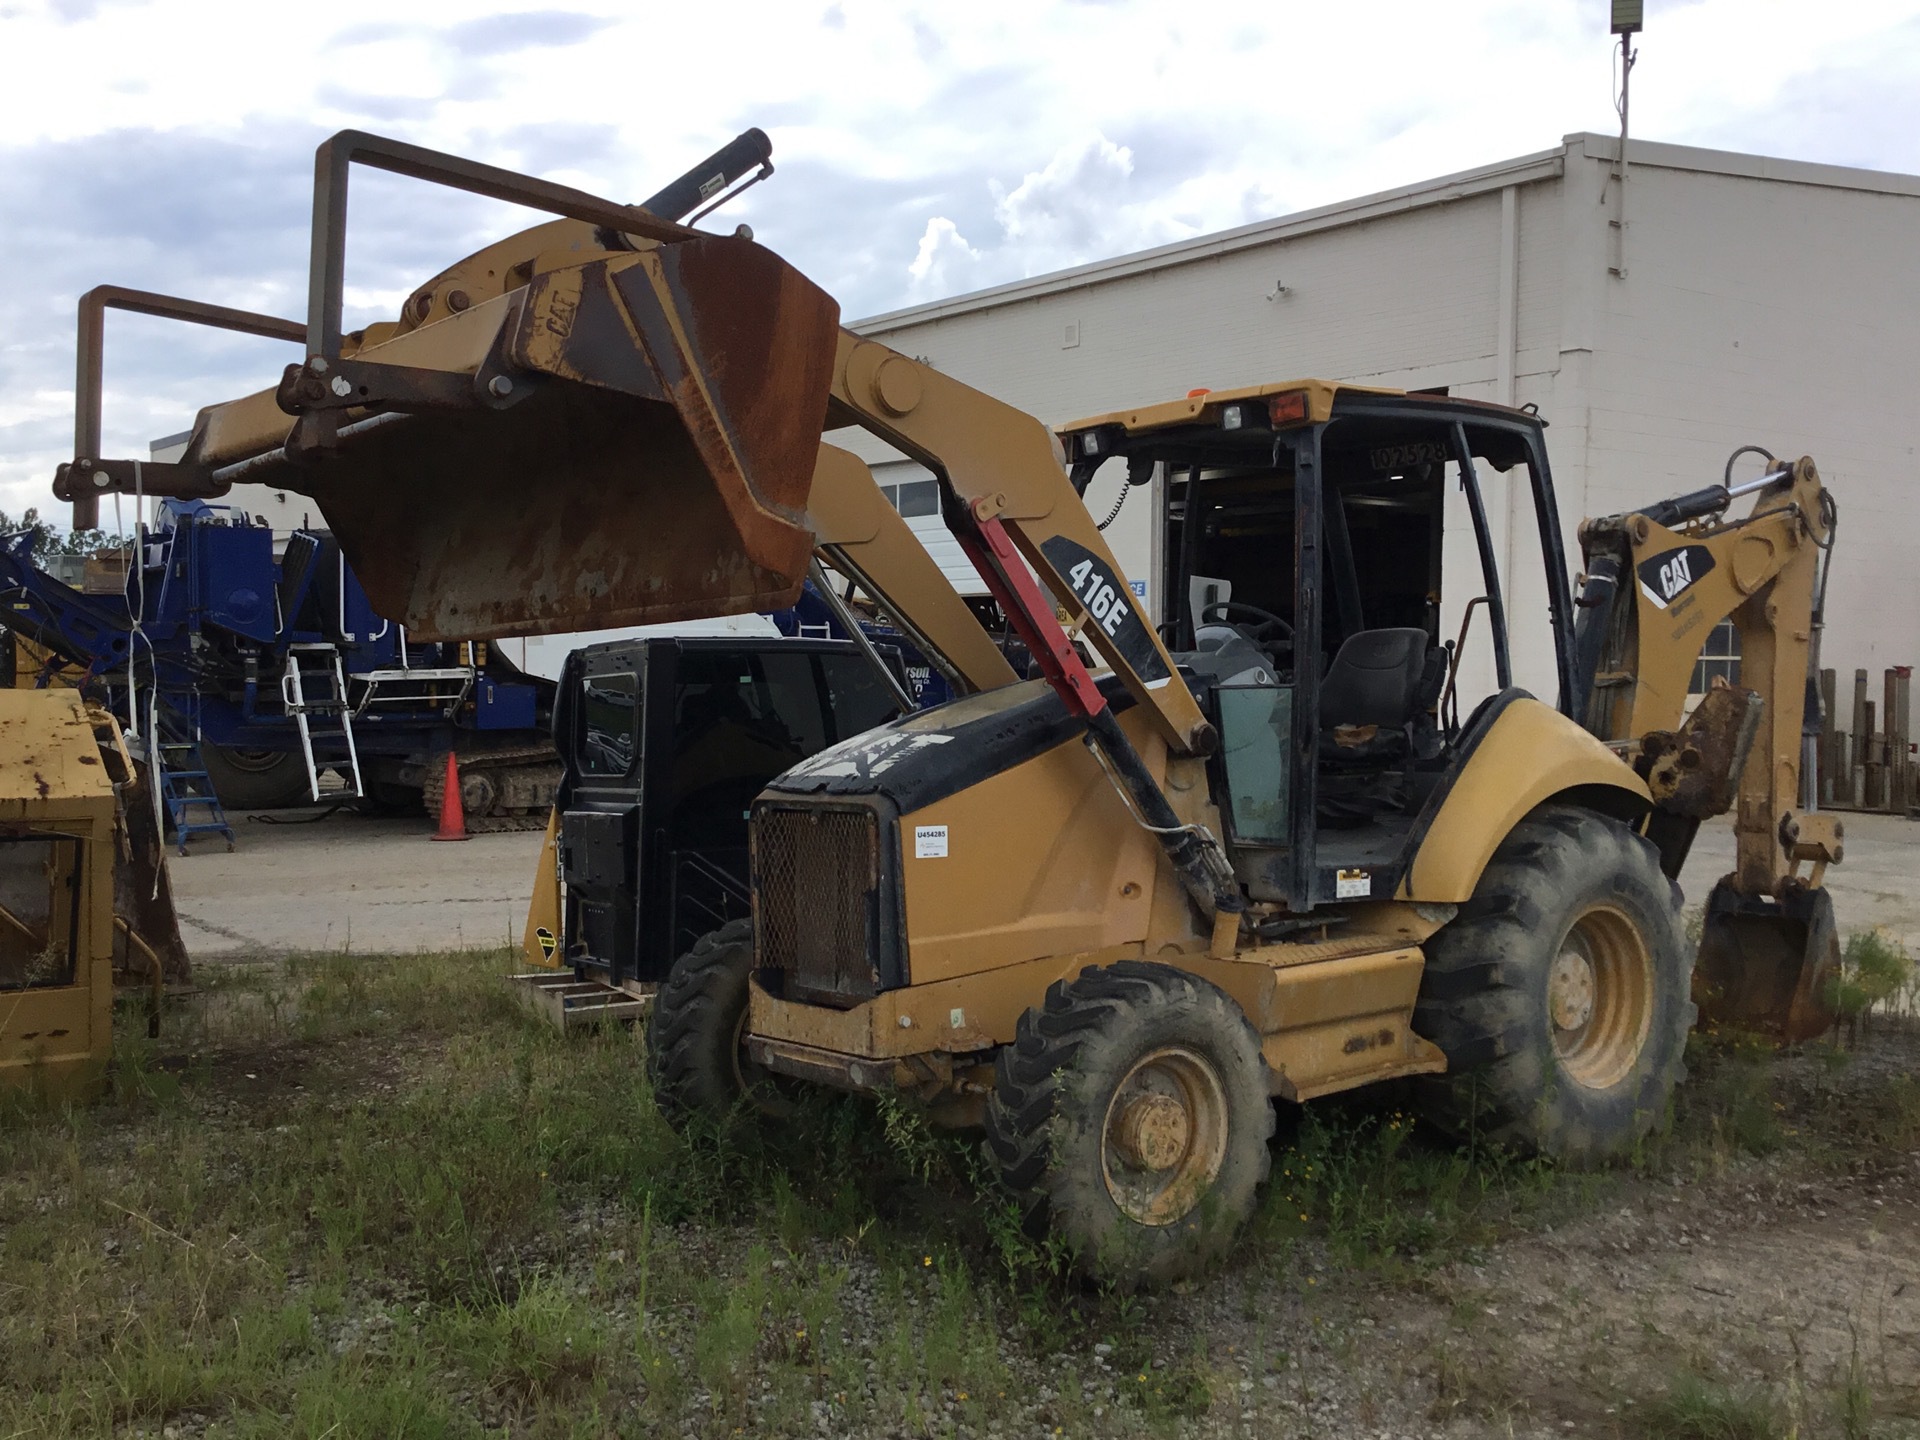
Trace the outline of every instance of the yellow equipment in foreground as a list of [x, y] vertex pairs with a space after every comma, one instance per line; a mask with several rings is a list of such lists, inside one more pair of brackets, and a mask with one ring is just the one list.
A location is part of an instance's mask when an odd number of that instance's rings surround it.
[[[773, 781], [752, 804], [753, 918], [710, 933], [676, 963], [657, 996], [647, 1054], [657, 1100], [672, 1118], [781, 1104], [774, 1076], [909, 1096], [947, 1123], [978, 1124], [1031, 1225], [1058, 1233], [1087, 1269], [1134, 1282], [1184, 1274], [1227, 1249], [1267, 1173], [1273, 1097], [1299, 1102], [1390, 1077], [1419, 1077], [1425, 1110], [1453, 1131], [1586, 1165], [1627, 1155], [1666, 1109], [1694, 1012], [1675, 878], [1696, 824], [1745, 785], [1756, 816], [1793, 785], [1769, 758], [1756, 773], [1755, 724], [1681, 727], [1668, 652], [1701, 624], [1577, 627], [1540, 419], [1505, 406], [1305, 380], [1212, 393], [1087, 419], [1060, 434], [925, 364], [841, 328], [832, 299], [746, 235], [707, 235], [601, 199], [410, 147], [347, 133], [319, 151], [308, 356], [276, 388], [202, 410], [180, 463], [144, 469], [146, 494], [213, 494], [242, 479], [314, 495], [375, 602], [423, 635], [558, 630], [746, 611], [791, 602], [815, 557], [866, 590], [963, 697], [823, 749]], [[394, 323], [340, 333], [345, 176], [354, 159], [567, 216], [487, 248], [419, 289]], [[862, 429], [936, 476], [942, 513], [1039, 675], [1024, 681], [880, 491], [865, 461], [821, 436]], [[1733, 589], [1788, 628], [1803, 588], [1785, 556], [1832, 534], [1811, 465], [1764, 477], [1749, 531], [1727, 540]], [[1502, 499], [1531, 495], [1545, 568], [1556, 694], [1542, 700], [1517, 687], [1482, 472], [1508, 475]], [[1127, 582], [1080, 497], [1107, 462], [1166, 479], [1176, 531], [1164, 635]], [[628, 776], [651, 738], [627, 687], [603, 677], [559, 705], [604, 774]], [[628, 796], [597, 810], [585, 783], [563, 820], [568, 864], [586, 864], [644, 818]], [[132, 465], [78, 454], [56, 483], [69, 499], [133, 486]], [[1466, 495], [1479, 565], [1445, 562], [1442, 515], [1452, 492]], [[1490, 655], [1497, 691], [1461, 716], [1462, 654], [1470, 641]], [[1595, 734], [1588, 708], [1635, 694], [1643, 665], [1650, 699]], [[1671, 563], [1650, 526], [1624, 520], [1634, 565]], [[746, 734], [786, 721], [771, 710], [714, 720]], [[1675, 617], [1689, 587], [1670, 569], [1658, 593]], [[1483, 623], [1442, 638], [1441, 603]], [[1790, 857], [1815, 826], [1777, 832]], [[1754, 544], [1776, 544], [1783, 563], [1753, 564]]]
[[178, 933], [157, 827], [112, 717], [89, 707], [76, 689], [0, 690], [0, 1088], [28, 1088], [55, 1097], [83, 1095], [102, 1081], [110, 1055], [116, 972], [151, 986], [156, 999], [166, 979], [184, 980], [188, 961]]

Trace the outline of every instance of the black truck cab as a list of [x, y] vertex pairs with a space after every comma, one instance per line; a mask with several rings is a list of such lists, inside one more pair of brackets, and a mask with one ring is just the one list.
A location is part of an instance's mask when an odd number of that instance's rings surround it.
[[565, 962], [581, 976], [613, 984], [663, 982], [674, 960], [704, 934], [750, 913], [748, 815], [753, 799], [768, 782], [817, 752], [895, 717], [899, 709], [867, 659], [846, 640], [729, 637], [639, 637], [606, 642], [572, 652], [560, 677], [553, 732], [565, 771], [560, 792], [560, 867], [564, 888]]

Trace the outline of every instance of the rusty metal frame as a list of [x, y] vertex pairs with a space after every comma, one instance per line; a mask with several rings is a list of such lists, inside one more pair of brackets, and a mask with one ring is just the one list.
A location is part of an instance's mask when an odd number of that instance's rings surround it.
[[[114, 309], [192, 323], [222, 330], [305, 344], [308, 329], [296, 321], [125, 287], [102, 285], [86, 292], [79, 300], [76, 356], [74, 470], [98, 460], [101, 445], [104, 374], [105, 311]], [[79, 491], [85, 478], [75, 474], [72, 523], [75, 529], [95, 529], [98, 522], [98, 494]]]
[[316, 149], [306, 339], [309, 353], [333, 361], [340, 357], [349, 176], [354, 163], [595, 225], [605, 231], [612, 248], [621, 248], [623, 235], [658, 240], [684, 239], [696, 233], [679, 224], [660, 219], [650, 211], [490, 165], [355, 130], [344, 130], [333, 135]]

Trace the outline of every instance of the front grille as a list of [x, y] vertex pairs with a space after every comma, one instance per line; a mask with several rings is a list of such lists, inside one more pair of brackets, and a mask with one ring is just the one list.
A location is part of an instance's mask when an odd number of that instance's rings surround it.
[[870, 811], [769, 807], [757, 811], [752, 826], [760, 967], [783, 972], [788, 993], [793, 999], [849, 1004], [872, 998], [879, 990], [878, 938], [880, 859], [878, 823]]

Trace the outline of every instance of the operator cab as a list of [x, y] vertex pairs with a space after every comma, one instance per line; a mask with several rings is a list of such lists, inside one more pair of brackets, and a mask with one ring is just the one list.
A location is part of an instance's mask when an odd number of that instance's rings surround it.
[[1515, 529], [1533, 509], [1546, 566], [1524, 580], [1529, 592], [1544, 580], [1563, 710], [1570, 640], [1567, 578], [1539, 418], [1527, 412], [1435, 394], [1408, 394], [1301, 382], [1195, 395], [1180, 402], [1085, 420], [1065, 430], [1076, 485], [1083, 493], [1102, 464], [1123, 457], [1131, 484], [1161, 483], [1162, 637], [1221, 737], [1212, 775], [1235, 869], [1251, 898], [1304, 909], [1323, 902], [1392, 896], [1439, 799], [1501, 709], [1525, 692], [1515, 687], [1498, 554], [1531, 543]]
[[[554, 731], [563, 766], [560, 868], [565, 885], [565, 964], [613, 985], [664, 980], [672, 963], [703, 935], [749, 913], [747, 813], [754, 797], [770, 780], [829, 746], [900, 714], [891, 692], [852, 642], [831, 639], [643, 636], [584, 647], [569, 655], [558, 683]], [[880, 656], [900, 676], [899, 655], [888, 647]]]

